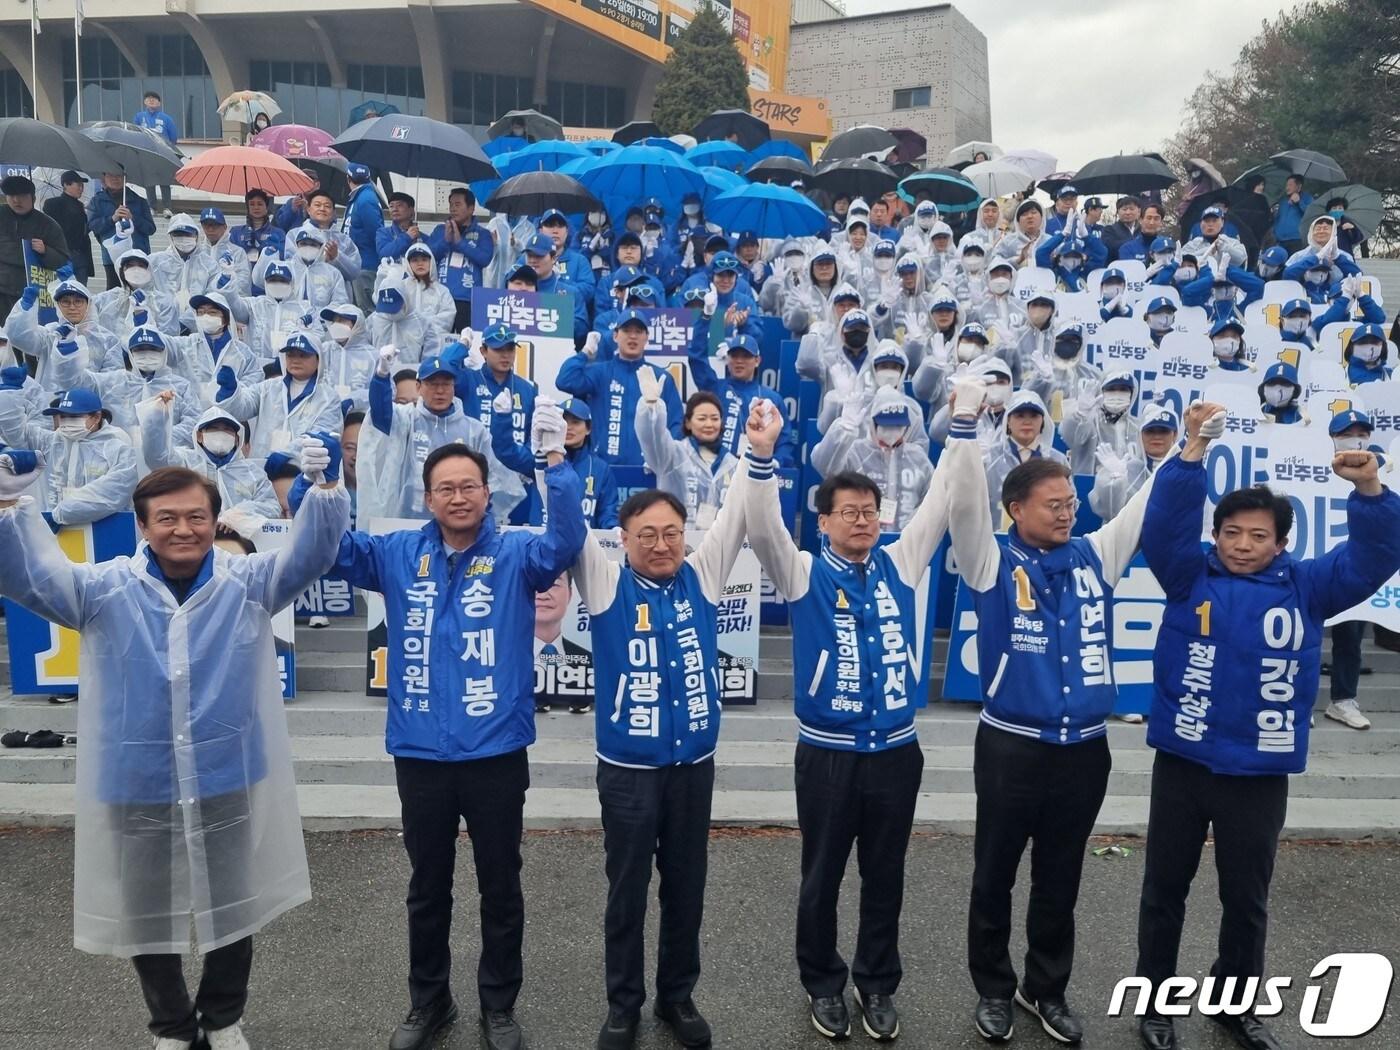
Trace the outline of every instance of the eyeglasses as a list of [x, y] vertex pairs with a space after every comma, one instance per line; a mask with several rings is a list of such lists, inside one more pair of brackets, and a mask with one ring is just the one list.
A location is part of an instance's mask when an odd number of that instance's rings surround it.
[[1080, 505], [1080, 501], [1077, 497], [1066, 500], [1059, 500], [1048, 502], [1045, 506], [1052, 517], [1058, 518], [1062, 516], [1075, 516]]
[[837, 511], [831, 512], [845, 522], [853, 524], [859, 521], [873, 522], [879, 519], [879, 511], [875, 508], [861, 508], [846, 506]]
[[652, 529], [642, 530], [636, 534], [637, 541], [643, 549], [652, 550], [661, 542], [667, 547], [672, 547], [681, 543], [684, 538], [683, 530], [675, 528], [659, 531]]
[[432, 495], [437, 499], [447, 501], [458, 495], [468, 498], [474, 497], [486, 487], [482, 483], [470, 482], [455, 486], [447, 484], [435, 486], [431, 489]]

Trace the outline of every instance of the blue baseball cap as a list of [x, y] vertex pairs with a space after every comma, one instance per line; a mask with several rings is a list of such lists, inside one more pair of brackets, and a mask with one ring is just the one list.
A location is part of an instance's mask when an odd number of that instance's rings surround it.
[[270, 262], [264, 271], [263, 278], [264, 285], [272, 280], [281, 280], [291, 283], [293, 279], [291, 268], [285, 262]]
[[1288, 316], [1297, 313], [1304, 313], [1311, 317], [1312, 313], [1312, 309], [1310, 304], [1306, 299], [1296, 298], [1286, 302], [1282, 307], [1280, 312], [1282, 316]]
[[196, 222], [189, 216], [185, 214], [177, 214], [171, 220], [167, 232], [172, 234], [177, 231], [186, 230], [193, 234], [198, 234], [199, 228]]
[[1350, 407], [1333, 415], [1329, 421], [1328, 430], [1329, 436], [1337, 436], [1352, 426], [1359, 424], [1370, 430], [1374, 430], [1374, 426], [1367, 414], [1353, 407]]
[[[231, 318], [231, 310], [226, 298], [222, 293], [214, 291], [207, 293], [191, 296], [189, 303], [190, 307], [196, 310], [202, 306], [212, 306], [218, 309], [224, 314], [226, 323]], [[272, 269], [269, 265], [268, 270]]]
[[380, 288], [375, 301], [375, 312], [383, 314], [393, 314], [402, 311], [405, 301], [403, 294], [397, 289], [390, 287]]
[[864, 310], [854, 309], [845, 314], [842, 320], [842, 332], [847, 331], [856, 327], [863, 326], [867, 328], [871, 328], [871, 322], [868, 315]]
[[909, 424], [909, 407], [904, 403], [894, 403], [882, 408], [871, 417], [875, 423], [888, 425], [895, 424]]
[[434, 356], [423, 361], [419, 366], [417, 372], [418, 381], [423, 381], [436, 375], [445, 374], [456, 378], [457, 372], [448, 361], [440, 356]]
[[78, 296], [86, 300], [90, 299], [90, 292], [83, 283], [73, 278], [69, 278], [59, 281], [54, 287], [50, 297], [55, 301], [65, 296]]
[[43, 415], [83, 415], [103, 411], [101, 400], [96, 391], [85, 388], [73, 388], [61, 392], [56, 403], [43, 410]]
[[1375, 323], [1365, 323], [1358, 326], [1353, 332], [1350, 342], [1354, 343], [1359, 340], [1366, 339], [1374, 339], [1383, 343], [1387, 342], [1387, 336], [1383, 326]]
[[1179, 422], [1175, 413], [1168, 405], [1155, 404], [1146, 407], [1143, 411], [1140, 420], [1140, 430], [1167, 430], [1175, 432], [1180, 430]]
[[828, 248], [820, 248], [812, 256], [810, 261], [813, 265], [819, 262], [836, 262], [836, 257], [833, 251]]
[[317, 343], [308, 335], [302, 332], [296, 332], [289, 335], [279, 352], [300, 352], [320, 357], [320, 349]]
[[565, 225], [569, 225], [567, 217], [562, 211], [557, 208], [550, 208], [541, 214], [538, 224], [541, 228], [553, 220], [557, 220]]
[[736, 352], [745, 353], [755, 357], [760, 356], [760, 349], [755, 339], [751, 336], [744, 334], [737, 334], [720, 343], [720, 349], [728, 355]]
[[1268, 367], [1260, 384], [1261, 387], [1272, 380], [1282, 379], [1301, 389], [1301, 385], [1299, 382], [1297, 369], [1287, 361], [1279, 360]]
[[552, 254], [555, 249], [554, 243], [546, 234], [536, 233], [528, 239], [524, 247], [525, 254], [544, 255]]
[[933, 300], [930, 306], [930, 312], [941, 310], [957, 311], [958, 307], [958, 302], [956, 298], [948, 289], [944, 288], [941, 292], [935, 292]]
[[738, 273], [741, 268], [741, 264], [737, 257], [730, 252], [726, 250], [718, 253], [712, 261], [711, 268], [713, 273], [729, 272]]
[[833, 304], [846, 301], [851, 301], [860, 304], [861, 298], [858, 292], [852, 287], [848, 285], [844, 285], [835, 290], [832, 300]]
[[1223, 209], [1217, 206], [1210, 206], [1205, 209], [1200, 216], [1202, 220], [1209, 218], [1218, 218], [1223, 219], [1225, 214]]
[[591, 423], [591, 411], [586, 402], [578, 398], [570, 397], [560, 402], [558, 406], [562, 414], [573, 417], [581, 421]]
[[891, 256], [896, 254], [896, 246], [894, 241], [887, 239], [880, 239], [874, 246], [873, 254], [877, 256], [884, 255], [889, 255]]
[[621, 265], [612, 272], [612, 285], [614, 289], [628, 287], [646, 278], [642, 270], [637, 267], [629, 265]]
[[167, 350], [167, 345], [163, 336], [157, 329], [148, 326], [135, 328], [128, 338], [126, 346], [129, 351], [141, 347], [152, 347], [162, 350]]
[[1176, 243], [1174, 239], [1165, 235], [1159, 235], [1152, 241], [1149, 249], [1152, 254], [1176, 250]]
[[969, 322], [962, 327], [958, 334], [958, 339], [967, 338], [980, 339], [984, 344], [990, 342], [985, 328], [980, 323], [974, 322]]
[[1106, 270], [1101, 279], [1101, 284], [1108, 282], [1116, 281], [1126, 284], [1126, 276], [1122, 270], [1117, 268], [1111, 268]]
[[1157, 296], [1149, 301], [1144, 312], [1146, 314], [1150, 314], [1165, 310], [1175, 312], [1178, 308], [1176, 302], [1169, 297], [1163, 296]]
[[729, 240], [725, 235], [718, 233], [714, 233], [709, 235], [705, 241], [703, 247], [705, 251], [723, 252], [729, 249]]
[[327, 234], [319, 228], [309, 222], [298, 227], [293, 234], [294, 243], [310, 242], [324, 245], [327, 239]]
[[1071, 184], [1065, 184], [1056, 192], [1056, 197], [1059, 198], [1070, 196], [1079, 196], [1079, 191]]
[[896, 266], [896, 273], [902, 273], [916, 271], [921, 267], [916, 257], [907, 254], [899, 260]]
[[1276, 266], [1283, 266], [1287, 261], [1288, 257], [1288, 253], [1286, 249], [1279, 245], [1274, 245], [1263, 250], [1259, 257], [1259, 261], [1265, 265]]
[[1226, 317], [1215, 322], [1210, 329], [1209, 334], [1212, 338], [1219, 334], [1222, 334], [1228, 331], [1234, 331], [1242, 335], [1245, 330], [1243, 323], [1232, 317]]
[[372, 177], [371, 170], [366, 165], [358, 163], [351, 163], [347, 165], [347, 173], [349, 178], [357, 182], [368, 182]]
[[506, 324], [498, 322], [487, 328], [482, 335], [482, 342], [485, 347], [493, 349], [500, 349], [506, 346], [516, 344], [518, 340], [517, 333]]
[[759, 244], [760, 240], [756, 233], [749, 231], [743, 231], [737, 235], [735, 243], [736, 248], [751, 244]]
[[227, 225], [224, 214], [218, 207], [207, 207], [200, 214], [200, 223], [215, 223], [221, 225]]
[[636, 323], [649, 330], [650, 325], [647, 319], [639, 310], [633, 309], [626, 309], [620, 313], [613, 325], [614, 330], [619, 329], [629, 324]]
[[511, 280], [525, 280], [533, 284], [538, 282], [538, 275], [534, 269], [526, 263], [523, 262], [516, 265], [510, 272], [505, 275], [505, 280], [508, 285]]

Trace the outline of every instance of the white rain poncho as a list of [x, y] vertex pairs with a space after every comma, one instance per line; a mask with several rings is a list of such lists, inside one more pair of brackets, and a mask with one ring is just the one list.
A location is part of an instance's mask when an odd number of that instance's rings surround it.
[[[4, 326], [12, 347], [37, 359], [36, 377], [44, 391], [55, 392], [68, 388], [62, 377], [87, 370], [104, 368], [114, 351], [119, 357], [123, 343], [96, 321], [96, 315], [90, 301], [86, 317], [75, 326], [63, 320], [40, 325], [37, 305], [26, 310], [17, 302]], [[66, 352], [59, 345], [72, 345], [77, 348]]]
[[400, 350], [402, 362], [406, 365], [417, 363], [425, 358], [425, 343], [429, 337], [428, 325], [423, 318], [410, 312], [406, 306], [393, 315], [375, 310], [365, 318], [368, 340], [373, 347], [394, 346]]
[[201, 294], [213, 288], [219, 272], [215, 258], [206, 245], [201, 245], [199, 228], [189, 216], [177, 215], [171, 219], [169, 230], [173, 233], [187, 226], [196, 239], [196, 246], [187, 256], [183, 256], [173, 247], [150, 254], [150, 263], [153, 276], [151, 287], [174, 302], [181, 324], [189, 328], [194, 328], [193, 313], [189, 305], [190, 296]]
[[141, 405], [165, 391], [172, 391], [175, 396], [171, 406], [176, 443], [188, 443], [191, 439], [197, 418], [207, 403], [201, 392], [184, 378], [165, 365], [148, 375], [138, 370], [122, 368], [114, 371], [89, 373], [71, 386], [82, 386], [97, 390], [104, 406], [111, 412], [113, 425], [125, 431], [137, 441], [137, 430], [141, 423]]
[[[934, 469], [924, 446], [909, 442], [919, 428], [919, 418], [909, 416], [905, 398], [892, 389], [881, 389], [874, 397], [870, 406], [858, 414], [868, 421], [862, 425], [849, 413], [837, 419], [811, 452], [811, 464], [824, 478], [843, 471], [856, 471], [874, 480], [881, 490], [881, 531], [901, 531], [913, 516], [927, 491]], [[892, 448], [879, 441], [878, 417], [887, 418], [886, 413], [903, 414], [906, 421], [905, 439]]]
[[292, 396], [290, 377], [286, 375], [263, 380], [251, 386], [240, 385], [231, 396], [219, 404], [237, 420], [251, 421], [252, 435], [249, 455], [256, 459], [264, 458], [273, 452], [290, 452], [297, 437], [318, 431], [340, 434], [343, 418], [339, 399], [334, 388], [313, 378], [298, 396]]
[[[363, 411], [367, 409], [368, 383], [374, 372], [378, 357], [375, 347], [369, 340], [363, 314], [359, 307], [348, 303], [340, 303], [323, 311], [321, 319], [328, 332], [320, 340], [320, 379], [334, 388], [339, 399], [353, 401], [353, 409]], [[350, 334], [342, 344], [331, 333], [330, 315], [354, 317]]]
[[685, 506], [688, 523], [697, 528], [709, 528], [718, 513], [739, 460], [721, 445], [717, 456], [707, 462], [695, 440], [688, 436], [679, 439], [672, 437], [668, 428], [667, 407], [663, 401], [649, 403], [643, 399], [638, 401], [635, 423], [638, 440], [647, 468], [655, 474], [658, 488], [675, 496]]
[[0, 559], [0, 591], [48, 620], [81, 632], [75, 840], [74, 943], [82, 951], [120, 956], [191, 951], [191, 919], [198, 947], [203, 953], [249, 936], [281, 913], [311, 898], [271, 617], [332, 566], [350, 515], [346, 491], [315, 487], [303, 503], [286, 550], [245, 556], [214, 550], [183, 605], [178, 604], [144, 545], [133, 555], [94, 565], [71, 563], [59, 548], [30, 498], [0, 513], [0, 545], [23, 556]]
[[220, 367], [226, 366], [232, 368], [240, 386], [254, 384], [264, 379], [263, 361], [255, 355], [248, 345], [225, 331], [214, 337], [199, 333], [183, 336], [166, 336], [170, 367], [197, 387], [204, 398], [211, 396], [212, 385]]
[[[246, 326], [247, 345], [255, 357], [263, 361], [272, 361], [291, 335], [313, 330], [316, 315], [304, 299], [292, 297], [280, 302], [265, 294], [258, 296], [227, 296], [233, 317]], [[343, 297], [335, 302], [344, 302]]]
[[124, 340], [134, 328], [151, 326], [168, 335], [178, 333], [180, 326], [179, 312], [174, 300], [151, 284], [143, 288], [131, 288], [125, 283], [126, 265], [129, 260], [141, 260], [149, 263], [149, 258], [144, 251], [133, 248], [119, 254], [117, 268], [123, 283], [95, 294], [91, 300], [93, 315], [101, 327], [112, 333], [120, 340]]
[[[1092, 476], [1096, 470], [1096, 451], [1099, 445], [1106, 444], [1115, 452], [1125, 454], [1138, 443], [1139, 424], [1130, 414], [1131, 400], [1136, 394], [1136, 381], [1133, 373], [1121, 369], [1105, 374], [1096, 387], [1083, 386], [1071, 412], [1065, 404], [1063, 418], [1060, 424], [1060, 434], [1068, 450], [1069, 461], [1076, 475]], [[1110, 383], [1128, 384], [1129, 407], [1111, 414], [1103, 405], [1104, 387]]]
[[[420, 242], [410, 246], [405, 254], [399, 286], [407, 301], [407, 307], [410, 312], [423, 318], [429, 330], [429, 342], [424, 351], [425, 356], [434, 356], [452, 331], [456, 313], [456, 303], [448, 289], [437, 278], [437, 264], [431, 249], [427, 244]], [[426, 257], [430, 264], [426, 280], [420, 280], [407, 271], [410, 259], [419, 255]]]
[[26, 405], [22, 390], [0, 390], [0, 441], [14, 448], [40, 450], [46, 457], [42, 480], [37, 487], [43, 508], [60, 524], [85, 524], [131, 508], [131, 496], [139, 478], [136, 453], [125, 433], [109, 424], [79, 440], [69, 440], [50, 427], [50, 416], [40, 416], [25, 420]]
[[[1001, 498], [1002, 489], [1006, 478], [1012, 470], [1027, 458], [1037, 457], [1068, 464], [1066, 457], [1054, 447], [1055, 425], [1047, 413], [1045, 404], [1034, 391], [1021, 390], [1014, 393], [1006, 405], [1001, 431], [997, 439], [991, 439], [984, 433], [979, 433], [987, 475], [991, 517], [996, 531], [1004, 531], [1008, 524]], [[1042, 422], [1038, 440], [1024, 451], [1010, 436], [1011, 415], [1027, 407], [1040, 412]]]
[[[347, 258], [345, 245], [349, 244], [354, 253], [356, 274], [358, 274], [358, 253], [345, 236], [318, 229], [308, 223], [288, 233], [286, 265], [292, 272], [292, 293], [288, 300], [305, 300], [309, 305], [309, 313], [315, 314], [334, 303], [344, 302], [348, 298], [346, 278], [340, 266]], [[297, 236], [308, 234], [321, 245], [321, 255], [308, 264], [298, 257], [295, 243]], [[251, 283], [259, 287], [265, 287], [264, 274], [270, 263], [279, 262], [274, 253], [265, 252], [252, 270]], [[328, 239], [336, 239], [338, 255], [334, 264], [324, 261], [325, 244]]]

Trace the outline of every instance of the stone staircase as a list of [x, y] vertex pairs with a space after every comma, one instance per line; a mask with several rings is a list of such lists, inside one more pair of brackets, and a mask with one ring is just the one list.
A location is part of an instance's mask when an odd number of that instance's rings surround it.
[[[302, 816], [308, 829], [397, 827], [400, 819], [392, 762], [383, 749], [384, 701], [362, 695], [363, 621], [357, 617], [322, 630], [298, 629], [299, 697], [287, 705]], [[1375, 673], [1362, 678], [1360, 702], [1375, 724], [1368, 733], [1349, 730], [1318, 715], [1308, 773], [1294, 780], [1286, 834], [1296, 838], [1400, 839], [1400, 656], [1368, 644], [1365, 660]], [[726, 710], [719, 753], [714, 819], [721, 824], [768, 825], [796, 823], [791, 767], [795, 730], [791, 709], [790, 637], [786, 632], [764, 631], [758, 705]], [[598, 821], [591, 717], [556, 711], [537, 717], [538, 739], [531, 752], [532, 786], [527, 799], [527, 820], [532, 827], [593, 827]], [[926, 761], [916, 819], [925, 830], [970, 833], [976, 811], [971, 769], [977, 705], [934, 700], [918, 717], [919, 735]], [[0, 824], [64, 825], [72, 821], [76, 748], [0, 750]], [[1097, 830], [1103, 834], [1141, 834], [1145, 829], [1152, 757], [1141, 726], [1112, 722], [1109, 731], [1115, 766]], [[55, 706], [40, 697], [17, 697], [0, 692], [0, 729], [76, 731], [77, 705]], [[942, 679], [946, 638], [935, 646], [934, 696]], [[0, 689], [9, 687], [8, 653], [0, 652]]]

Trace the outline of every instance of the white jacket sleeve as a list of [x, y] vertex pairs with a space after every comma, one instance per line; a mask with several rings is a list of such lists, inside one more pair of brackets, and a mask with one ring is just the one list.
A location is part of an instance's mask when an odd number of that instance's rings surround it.
[[716, 519], [696, 549], [686, 559], [698, 574], [703, 592], [710, 601], [717, 604], [722, 596], [723, 589], [745, 540], [745, 514], [746, 490], [750, 482], [747, 470], [736, 470]]
[[25, 495], [13, 507], [0, 509], [0, 546], [12, 555], [0, 559], [0, 593], [47, 620], [64, 627], [80, 630], [86, 618], [86, 583], [94, 571], [90, 565], [71, 562], [59, 547], [34, 498]]
[[939, 465], [939, 472], [946, 470], [944, 485], [948, 494], [948, 515], [952, 546], [959, 574], [974, 591], [985, 592], [995, 585], [1001, 561], [1000, 547], [996, 540], [988, 510], [989, 500], [986, 472], [983, 464], [980, 443], [972, 438], [958, 437], [949, 439]]
[[635, 417], [636, 433], [645, 464], [658, 479], [658, 483], [676, 469], [680, 458], [677, 446], [679, 442], [669, 433], [667, 406], [662, 400], [649, 404], [644, 398], [638, 401]]
[[580, 597], [592, 615], [596, 616], [607, 610], [615, 600], [622, 566], [608, 558], [590, 530], [586, 535], [582, 550], [572, 569], [574, 579]]
[[762, 567], [781, 596], [788, 601], [796, 601], [807, 593], [810, 583], [811, 555], [798, 549], [782, 519], [779, 492], [779, 481], [773, 470], [773, 460], [761, 461], [746, 456], [736, 473], [752, 474], [743, 490], [748, 537]]
[[295, 517], [288, 546], [267, 557], [266, 575], [262, 586], [249, 594], [270, 613], [274, 613], [291, 603], [336, 562], [341, 537], [349, 528], [350, 497], [342, 485], [329, 489], [314, 484], [306, 495]]
[[843, 417], [838, 417], [810, 452], [812, 465], [822, 477], [828, 477], [843, 470], [849, 452], [859, 435], [854, 425]]
[[949, 506], [947, 487], [948, 467], [944, 466], [945, 455], [933, 470], [926, 492], [917, 509], [896, 540], [888, 545], [886, 552], [895, 563], [902, 579], [911, 587], [916, 586], [928, 567], [948, 528]]
[[826, 370], [824, 344], [830, 335], [826, 325], [820, 324], [812, 326], [800, 339], [795, 368], [800, 377], [820, 381], [824, 381]]
[[[1110, 587], [1116, 586], [1138, 550], [1146, 507], [1158, 470], [1153, 473], [1114, 518], [1086, 537], [1098, 553], [1103, 567], [1103, 580]], [[1175, 455], [1178, 450], [1173, 448], [1171, 455]]]

